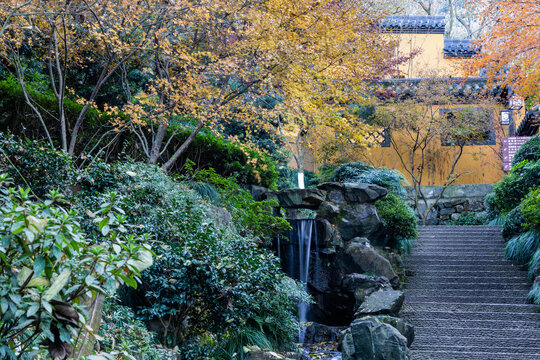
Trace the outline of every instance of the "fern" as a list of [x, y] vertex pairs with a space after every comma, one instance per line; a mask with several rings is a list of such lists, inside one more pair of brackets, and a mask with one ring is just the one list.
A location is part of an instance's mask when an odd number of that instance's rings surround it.
[[192, 190], [196, 191], [202, 198], [214, 204], [218, 204], [220, 201], [220, 195], [217, 189], [214, 185], [203, 182], [191, 182], [189, 186]]
[[218, 348], [214, 356], [216, 360], [243, 360], [249, 358], [249, 349], [256, 348], [263, 350], [274, 350], [271, 342], [267, 337], [264, 332], [253, 328], [244, 328], [228, 334]]

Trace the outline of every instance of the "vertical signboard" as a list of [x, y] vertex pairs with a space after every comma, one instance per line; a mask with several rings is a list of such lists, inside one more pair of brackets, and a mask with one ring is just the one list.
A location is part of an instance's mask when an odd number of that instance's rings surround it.
[[510, 171], [513, 158], [516, 152], [519, 148], [522, 145], [532, 137], [504, 137], [503, 140], [503, 171]]

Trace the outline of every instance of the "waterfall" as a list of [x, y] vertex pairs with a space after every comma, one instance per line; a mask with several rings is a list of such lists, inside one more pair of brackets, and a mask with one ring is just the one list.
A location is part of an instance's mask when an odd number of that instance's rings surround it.
[[[302, 282], [307, 292], [310, 276], [310, 265], [312, 245], [318, 250], [317, 241], [316, 220], [289, 220], [293, 229], [287, 232], [288, 242], [277, 239], [278, 251], [278, 255], [282, 260], [282, 266], [284, 271], [291, 277]], [[310, 304], [301, 301], [298, 306], [299, 323], [306, 323], [309, 319]], [[299, 342], [303, 344], [305, 330], [302, 326], [299, 335]], [[285, 247], [285, 252], [280, 248]], [[318, 260], [318, 255], [314, 259]]]

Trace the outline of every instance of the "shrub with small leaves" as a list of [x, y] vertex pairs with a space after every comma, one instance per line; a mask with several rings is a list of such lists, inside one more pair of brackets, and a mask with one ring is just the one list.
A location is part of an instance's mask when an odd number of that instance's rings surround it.
[[411, 243], [403, 240], [412, 240], [418, 236], [417, 229], [417, 218], [413, 210], [399, 197], [390, 191], [384, 198], [378, 200], [375, 204], [378, 213], [383, 223], [389, 241], [389, 245], [405, 252], [407, 252]]

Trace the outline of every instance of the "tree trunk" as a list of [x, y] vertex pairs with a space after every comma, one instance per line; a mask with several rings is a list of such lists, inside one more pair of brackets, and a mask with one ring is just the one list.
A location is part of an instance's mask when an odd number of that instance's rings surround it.
[[197, 135], [204, 125], [204, 122], [201, 120], [192, 131], [188, 138], [184, 141], [184, 142], [176, 151], [166, 163], [162, 165], [162, 168], [167, 171], [171, 170], [170, 169], [179, 157], [184, 153], [195, 138], [196, 134]]

